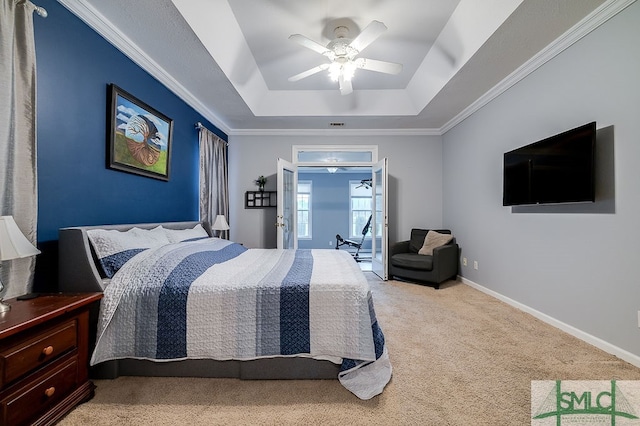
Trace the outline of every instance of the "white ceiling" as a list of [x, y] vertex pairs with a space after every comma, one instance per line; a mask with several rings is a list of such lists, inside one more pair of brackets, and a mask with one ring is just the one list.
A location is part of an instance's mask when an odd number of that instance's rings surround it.
[[[330, 122], [344, 122], [339, 131], [385, 130], [438, 134], [465, 117], [465, 113], [497, 91], [497, 87], [532, 65], [542, 52], [552, 55], [550, 47], [559, 45], [573, 33], [586, 33], [589, 22], [620, 0], [259, 0], [58, 0], [222, 130], [230, 134], [245, 134], [274, 131], [328, 131]], [[328, 43], [337, 24], [348, 25], [352, 38], [374, 19], [382, 22], [389, 28], [361, 53], [360, 57], [403, 63], [403, 71], [396, 76], [357, 69], [353, 81], [354, 93], [341, 96], [337, 85], [322, 72], [297, 82], [289, 82], [287, 78], [327, 61], [323, 56], [287, 39], [292, 34], [301, 34], [324, 45]]]

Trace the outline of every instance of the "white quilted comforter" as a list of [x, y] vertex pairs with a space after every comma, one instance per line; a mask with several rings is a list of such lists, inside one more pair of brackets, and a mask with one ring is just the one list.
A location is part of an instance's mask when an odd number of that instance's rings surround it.
[[91, 364], [119, 358], [134, 358], [161, 361], [206, 358], [221, 360], [242, 360], [279, 356], [308, 356], [341, 361], [340, 382], [361, 399], [368, 399], [380, 393], [391, 378], [391, 367], [384, 343], [384, 336], [378, 324], [366, 278], [348, 252], [333, 250], [299, 250], [247, 249], [237, 244], [214, 238], [148, 248], [130, 259], [114, 276], [104, 292], [98, 328], [98, 339]]

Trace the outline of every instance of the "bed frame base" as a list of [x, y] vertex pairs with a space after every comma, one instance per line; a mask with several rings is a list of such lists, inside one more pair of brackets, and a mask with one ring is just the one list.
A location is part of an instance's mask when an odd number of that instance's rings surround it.
[[184, 377], [229, 378], [237, 378], [245, 380], [260, 380], [327, 379], [338, 379], [339, 366], [329, 361], [317, 360], [306, 358], [269, 358], [256, 360], [240, 361], [235, 360], [221, 361], [208, 360], [204, 359], [169, 362], [155, 362], [146, 360], [128, 359], [108, 361], [99, 364], [91, 368], [90, 374], [93, 379], [114, 379], [120, 376]]

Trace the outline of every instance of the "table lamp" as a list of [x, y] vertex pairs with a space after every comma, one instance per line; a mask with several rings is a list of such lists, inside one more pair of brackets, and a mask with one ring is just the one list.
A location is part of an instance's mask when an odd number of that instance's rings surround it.
[[228, 224], [224, 215], [217, 215], [213, 225], [212, 226], [212, 230], [216, 231], [220, 231], [218, 233], [218, 237], [221, 238], [222, 232], [223, 231], [229, 230], [230, 228]]
[[[37, 248], [33, 246], [20, 230], [12, 216], [0, 216], [0, 262], [2, 261], [33, 256], [41, 253]], [[11, 306], [3, 302], [0, 296], [0, 313], [10, 310]], [[0, 293], [5, 288], [0, 278], [0, 280]]]

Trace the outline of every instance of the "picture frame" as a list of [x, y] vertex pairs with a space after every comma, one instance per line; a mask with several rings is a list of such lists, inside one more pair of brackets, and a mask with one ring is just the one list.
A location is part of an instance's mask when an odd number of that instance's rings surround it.
[[171, 147], [173, 128], [173, 120], [158, 111], [119, 87], [113, 83], [108, 86], [108, 121], [107, 154], [107, 168], [161, 180], [168, 181], [170, 174]]

